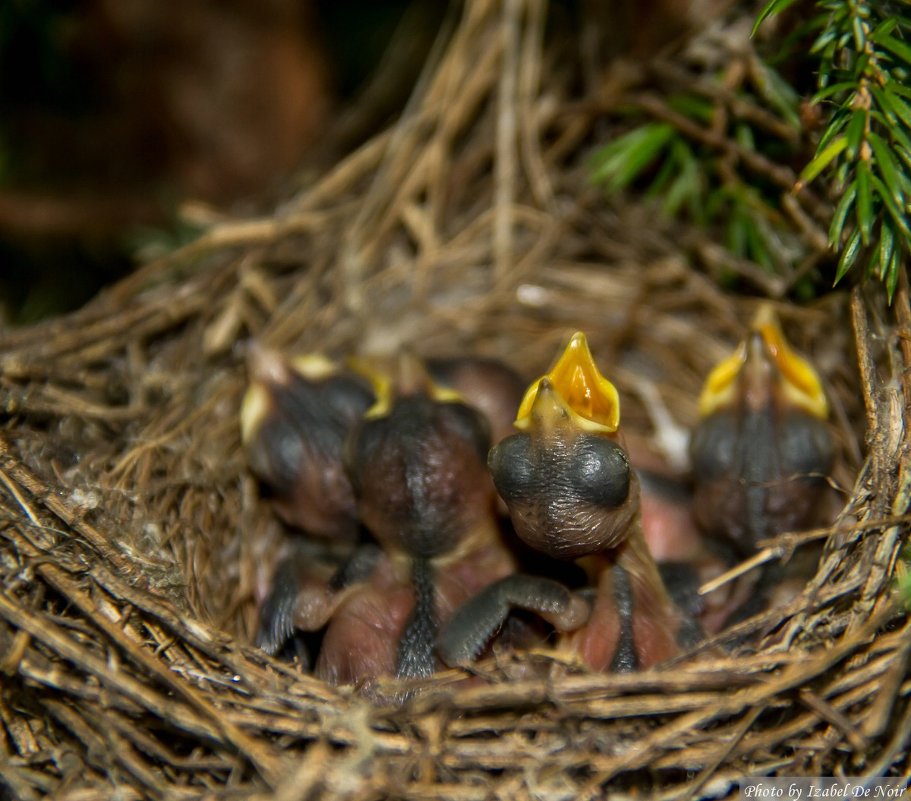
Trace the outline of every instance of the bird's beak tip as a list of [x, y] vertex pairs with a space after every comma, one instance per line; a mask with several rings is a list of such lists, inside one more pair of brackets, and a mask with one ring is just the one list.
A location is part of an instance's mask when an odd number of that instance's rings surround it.
[[705, 382], [699, 401], [699, 412], [703, 418], [732, 402], [747, 365], [759, 368], [769, 366], [771, 370], [755, 369], [754, 375], [766, 374], [777, 377], [777, 387], [785, 401], [821, 419], [828, 418], [828, 404], [820, 377], [810, 362], [795, 352], [785, 338], [773, 306], [763, 303], [755, 315], [747, 338], [739, 344], [732, 354], [717, 364]]

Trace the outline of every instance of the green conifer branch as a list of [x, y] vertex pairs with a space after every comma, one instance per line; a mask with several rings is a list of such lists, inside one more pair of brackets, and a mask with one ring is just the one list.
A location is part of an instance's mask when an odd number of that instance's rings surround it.
[[[859, 264], [866, 264], [866, 273], [882, 280], [891, 300], [903, 265], [911, 253], [911, 226], [907, 220], [911, 205], [911, 92], [907, 85], [911, 69], [911, 17], [897, 13], [888, 3], [863, 0], [817, 0], [819, 32], [811, 51], [818, 59], [819, 90], [813, 100], [831, 109], [814, 157], [801, 172], [795, 191], [811, 181], [826, 179], [837, 200], [829, 231], [829, 246], [840, 253], [835, 278], [835, 284]], [[786, 9], [795, 0], [771, 0], [760, 13], [753, 31], [769, 16]]]

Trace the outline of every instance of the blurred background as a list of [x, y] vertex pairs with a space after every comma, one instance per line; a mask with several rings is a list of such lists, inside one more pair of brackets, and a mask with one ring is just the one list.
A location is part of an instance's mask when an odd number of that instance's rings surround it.
[[[458, 0], [208, 0], [1, 0], [0, 22], [0, 326], [21, 325], [75, 308], [137, 265], [185, 243], [219, 220], [268, 214], [398, 117], [465, 7]], [[853, 146], [831, 164], [805, 168], [821, 138], [837, 135], [848, 118], [863, 124], [868, 113], [852, 105], [853, 88], [866, 82], [866, 42], [853, 54], [810, 51], [815, 37], [835, 37], [811, 0], [796, 0], [750, 35], [763, 0], [554, 0], [545, 4], [549, 45], [546, 79], [573, 99], [557, 113], [595, 123], [579, 151], [589, 176], [572, 191], [600, 188], [605, 196], [623, 193], [687, 227], [678, 247], [726, 288], [806, 301], [831, 288], [836, 263], [825, 232], [839, 197], [857, 191], [854, 173], [870, 169]], [[894, 241], [911, 238], [902, 220], [884, 217], [887, 199], [872, 198], [863, 208], [863, 232], [890, 224]], [[904, 81], [906, 44], [886, 37], [879, 63], [894, 61], [895, 85]], [[802, 169], [816, 175], [827, 165], [835, 180], [797, 196], [792, 190]], [[839, 98], [813, 99], [817, 79], [826, 69], [841, 91]], [[911, 23], [894, 18], [891, 4], [883, 4], [878, 15], [903, 36]], [[872, 260], [865, 269], [895, 287], [897, 271]], [[853, 216], [847, 230], [827, 234], [832, 245], [854, 235]], [[904, 106], [899, 85], [885, 99]], [[867, 261], [865, 250], [854, 248], [850, 259]], [[832, 132], [823, 134], [828, 114], [834, 114]]]
[[[176, 4], [151, 0], [3, 0], [0, 11], [0, 325], [21, 324], [77, 307], [136, 263], [194, 236], [193, 218], [219, 213], [256, 214], [388, 123], [405, 102], [446, 13], [447, 4], [430, 0], [188, 0]], [[381, 70], [383, 82], [372, 80]]]

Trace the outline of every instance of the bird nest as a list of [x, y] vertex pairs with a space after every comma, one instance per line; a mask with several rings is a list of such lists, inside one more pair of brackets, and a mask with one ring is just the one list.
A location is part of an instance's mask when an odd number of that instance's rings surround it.
[[[266, 217], [218, 223], [190, 244], [133, 274], [79, 312], [0, 337], [0, 778], [0, 798], [120, 798], [429, 799], [654, 797], [726, 797], [743, 775], [876, 775], [908, 771], [910, 625], [892, 589], [908, 534], [911, 354], [907, 284], [903, 281], [890, 308], [875, 291], [832, 294], [799, 309], [784, 300], [788, 281], [730, 261], [700, 233], [661, 219], [647, 205], [608, 201], [590, 186], [586, 157], [606, 110], [628, 98], [636, 83], [617, 63], [597, 90], [579, 90], [563, 54], [544, 43], [545, 3], [469, 1], [432, 57], [402, 118]], [[747, 645], [728, 655], [714, 639], [666, 666], [628, 675], [594, 675], [547, 652], [502, 656], [477, 667], [481, 682], [449, 670], [424, 681], [402, 704], [374, 700], [396, 696], [396, 681], [382, 678], [374, 688], [332, 687], [252, 647], [256, 593], [286, 535], [244, 464], [237, 416], [246, 379], [242, 344], [251, 337], [283, 351], [473, 353], [501, 358], [530, 376], [542, 372], [569, 332], [584, 329], [599, 360], [622, 394], [624, 430], [654, 438], [694, 422], [699, 386], [712, 365], [739, 339], [757, 301], [723, 291], [714, 279], [720, 264], [754, 292], [773, 299], [789, 335], [819, 365], [833, 406], [842, 466], [833, 479], [843, 508], [829, 529], [782, 534], [757, 555], [756, 562], [784, 559], [808, 542], [825, 542], [817, 574], [794, 601], [739, 624], [734, 634]], [[529, 661], [554, 668], [528, 672]]]

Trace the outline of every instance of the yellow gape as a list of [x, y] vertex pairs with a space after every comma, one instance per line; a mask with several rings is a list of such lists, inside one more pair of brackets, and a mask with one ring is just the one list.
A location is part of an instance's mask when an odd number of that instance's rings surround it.
[[548, 404], [558, 402], [566, 413], [580, 429], [591, 432], [614, 433], [618, 429], [620, 417], [620, 406], [618, 393], [613, 384], [602, 375], [595, 364], [584, 334], [577, 332], [549, 372], [534, 382], [527, 391], [520, 405], [514, 426], [522, 431], [529, 428], [533, 414], [542, 408], [543, 402], [536, 403], [540, 391], [547, 395], [555, 393], [557, 398], [548, 398]]
[[434, 401], [442, 403], [465, 403], [463, 396], [456, 391], [439, 385], [433, 381], [422, 362], [412, 354], [401, 354], [395, 361], [374, 362], [362, 357], [349, 357], [346, 361], [347, 367], [370, 383], [376, 399], [375, 403], [365, 412], [364, 419], [375, 420], [388, 415], [395, 397], [421, 392]]
[[710, 373], [705, 383], [699, 399], [699, 414], [704, 418], [728, 404], [734, 399], [744, 367], [751, 358], [756, 358], [748, 344], [751, 337], [758, 335], [762, 344], [762, 353], [758, 356], [772, 366], [777, 376], [777, 387], [783, 399], [820, 419], [828, 418], [828, 404], [818, 374], [808, 361], [794, 351], [785, 338], [773, 309], [770, 305], [762, 305], [758, 311], [752, 323], [748, 339], [741, 342], [730, 356], [721, 361]]

